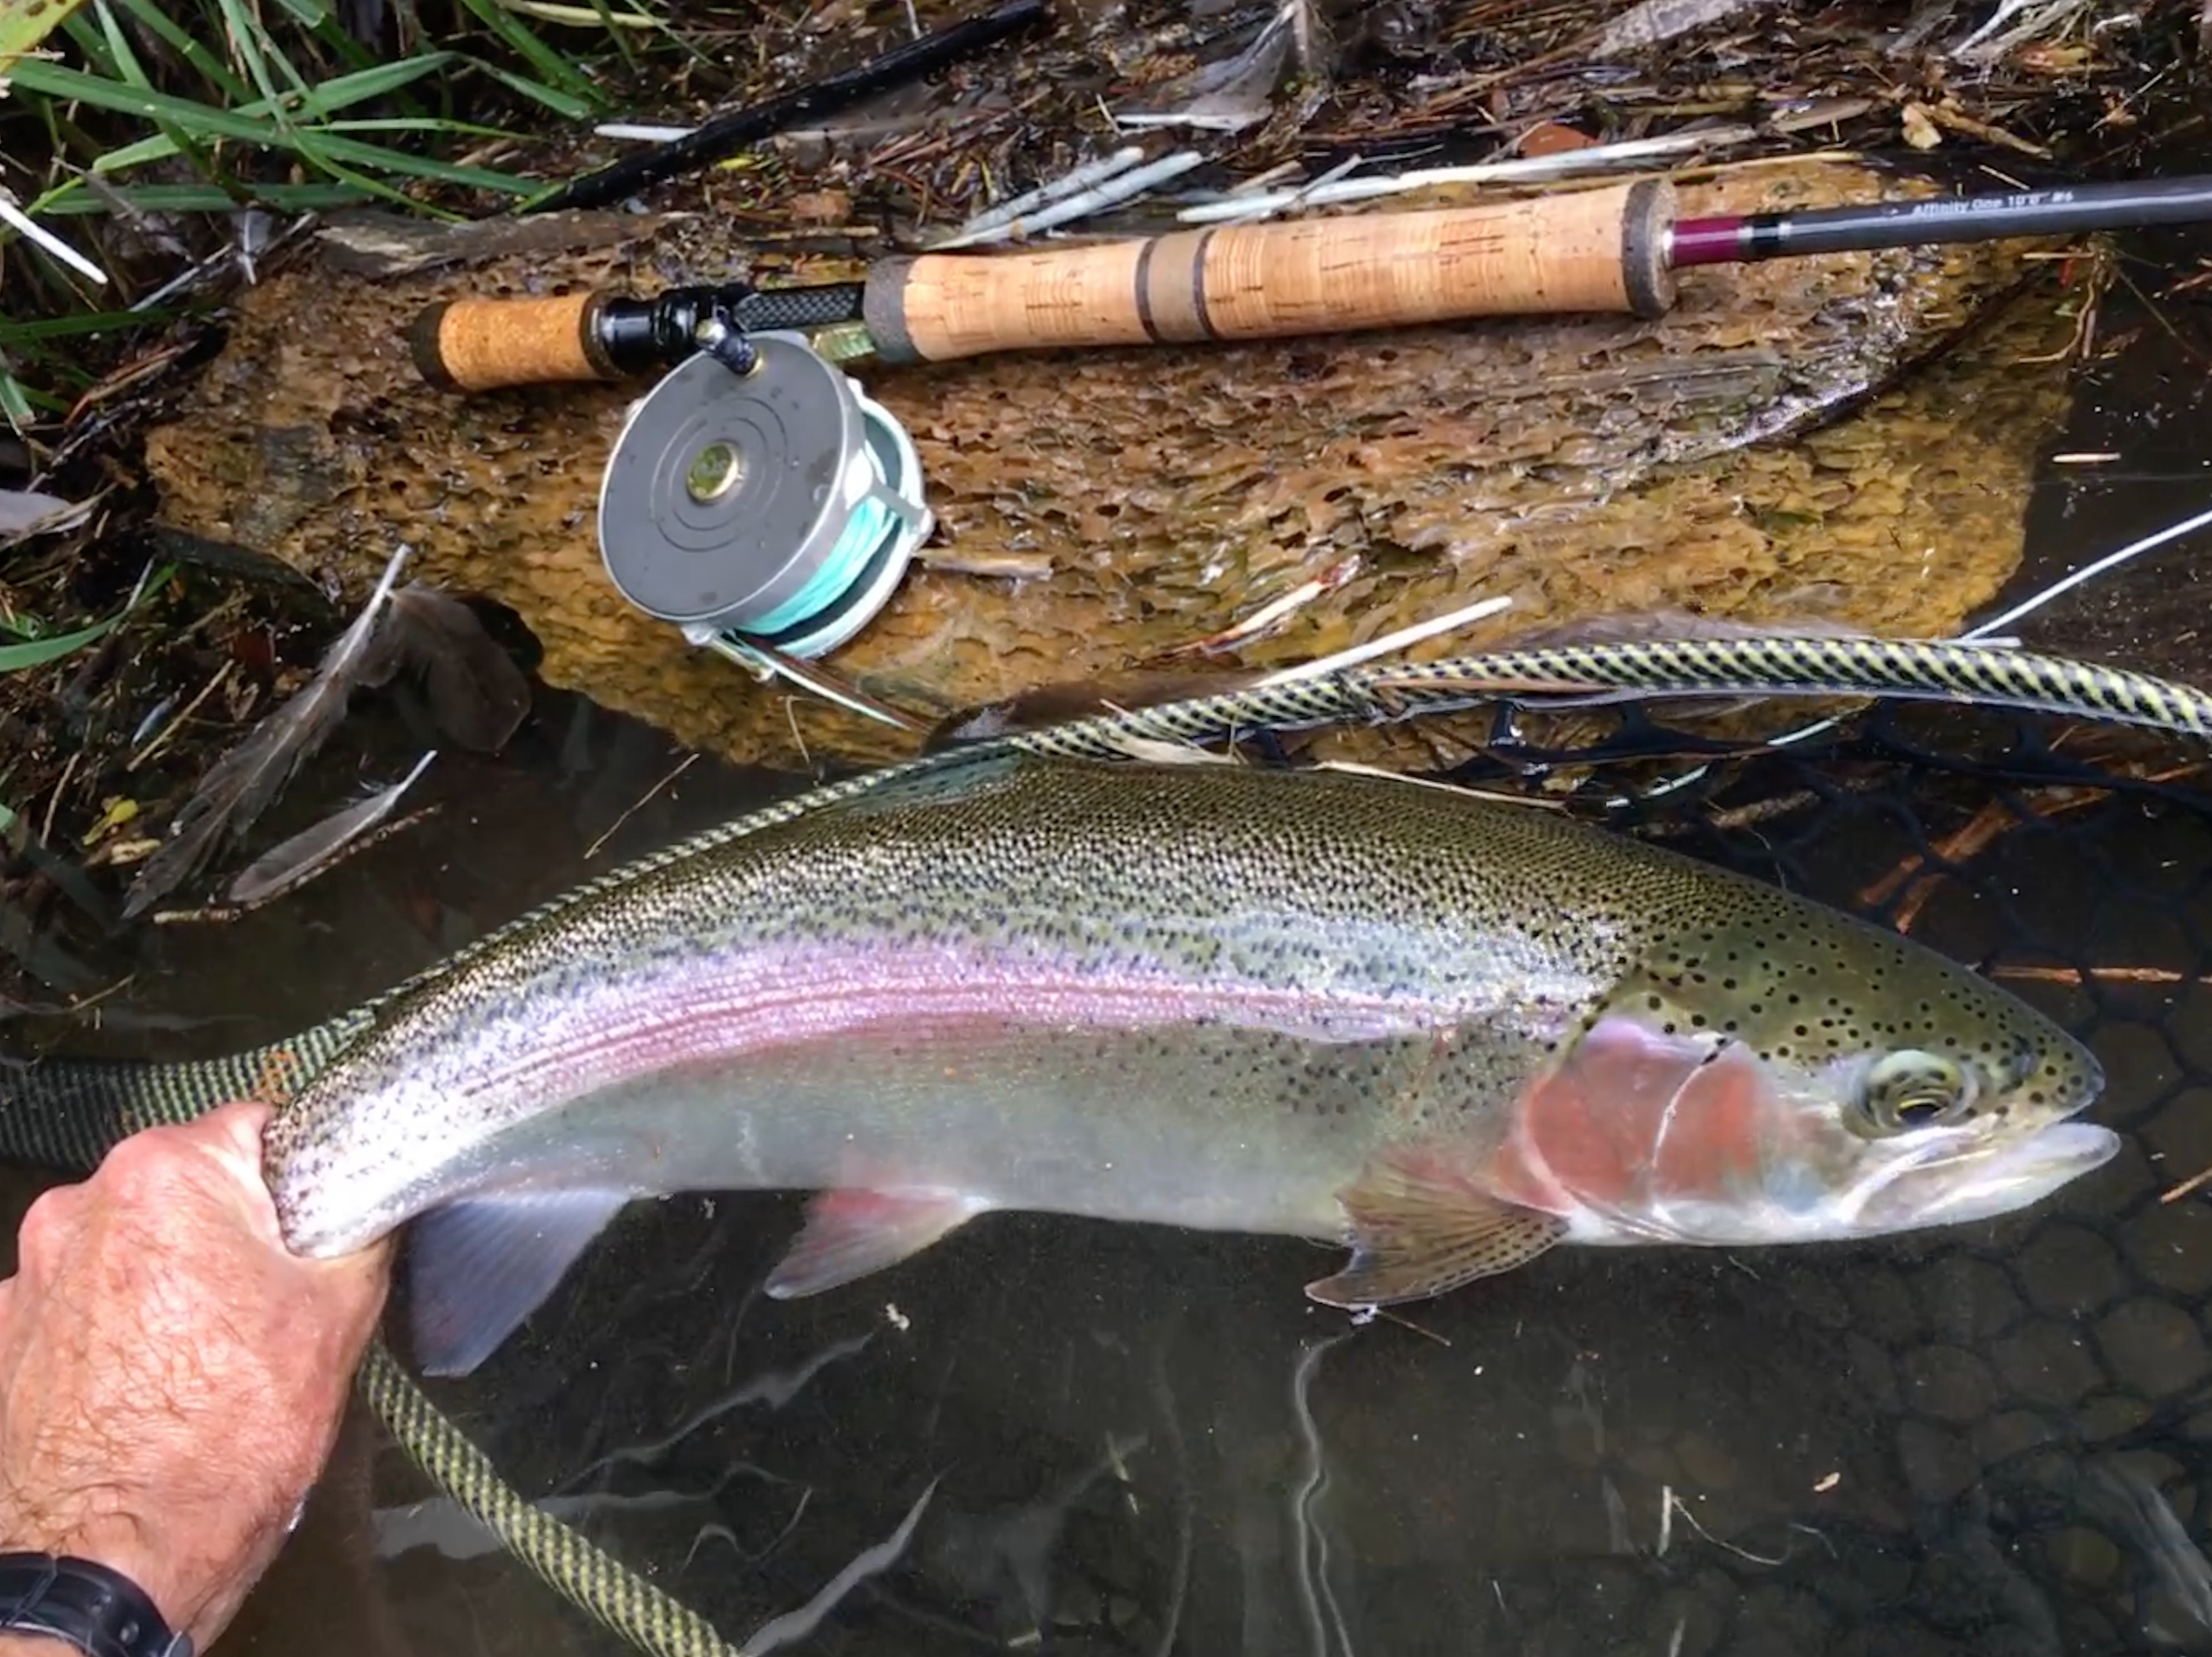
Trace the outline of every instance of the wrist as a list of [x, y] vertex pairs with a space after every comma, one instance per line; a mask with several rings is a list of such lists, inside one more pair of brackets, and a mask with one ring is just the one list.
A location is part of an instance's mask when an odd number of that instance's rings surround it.
[[89, 1559], [37, 1551], [0, 1551], [0, 1618], [6, 1633], [0, 1636], [0, 1657], [11, 1642], [20, 1653], [27, 1636], [32, 1652], [74, 1653], [79, 1657], [192, 1657], [194, 1643], [187, 1633], [170, 1626], [137, 1583]]
[[[0, 1533], [0, 1552], [32, 1551], [82, 1559], [125, 1577], [150, 1600], [156, 1613], [173, 1632], [190, 1629], [214, 1593], [212, 1583], [192, 1584], [186, 1578], [190, 1569], [180, 1554], [154, 1544], [136, 1521], [118, 1520], [57, 1532], [14, 1528]], [[12, 1630], [0, 1636], [0, 1642], [19, 1638], [40, 1642], [36, 1649], [50, 1649], [56, 1644], [51, 1636]], [[0, 1657], [15, 1657], [5, 1645], [0, 1645]]]

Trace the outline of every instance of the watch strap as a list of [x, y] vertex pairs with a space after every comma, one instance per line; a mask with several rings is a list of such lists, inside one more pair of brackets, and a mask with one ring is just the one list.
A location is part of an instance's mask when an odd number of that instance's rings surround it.
[[149, 1594], [126, 1575], [96, 1562], [73, 1556], [16, 1551], [0, 1553], [0, 1630], [39, 1633], [68, 1642], [88, 1657], [192, 1657], [193, 1647], [188, 1634], [172, 1632]]

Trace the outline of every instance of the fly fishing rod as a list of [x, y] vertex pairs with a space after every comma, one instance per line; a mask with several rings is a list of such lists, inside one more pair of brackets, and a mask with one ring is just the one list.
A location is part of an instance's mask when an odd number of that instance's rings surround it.
[[887, 365], [939, 362], [998, 351], [1279, 337], [1407, 325], [1492, 315], [1613, 312], [1656, 319], [1674, 303], [1674, 273], [1687, 267], [2212, 220], [2212, 177], [2199, 176], [1680, 220], [1671, 184], [1654, 179], [1485, 205], [1198, 228], [1151, 237], [1027, 253], [940, 252], [882, 259], [858, 282], [761, 289], [742, 283], [676, 287], [648, 299], [604, 292], [527, 299], [464, 299], [428, 307], [409, 330], [412, 357], [430, 384], [457, 391], [621, 377], [670, 367], [700, 349], [705, 327], [740, 333], [859, 325], [867, 337], [851, 349]]
[[1677, 269], [1798, 255], [2212, 219], [2212, 178], [2191, 178], [1746, 215], [1679, 220], [1672, 185], [1656, 179], [1504, 203], [1194, 229], [1151, 238], [1017, 254], [942, 252], [882, 260], [860, 282], [757, 290], [743, 283], [678, 287], [647, 299], [603, 292], [520, 299], [465, 299], [429, 308], [410, 330], [415, 362], [434, 385], [468, 391], [666, 372], [627, 410], [602, 476], [596, 530], [608, 578], [630, 604], [762, 677], [778, 675], [890, 724], [897, 716], [805, 665], [842, 646], [890, 602], [935, 523], [912, 435], [841, 366], [872, 354], [881, 363], [935, 362], [1001, 350], [1310, 335], [1511, 313], [1623, 312], [1656, 318], [1673, 304]]

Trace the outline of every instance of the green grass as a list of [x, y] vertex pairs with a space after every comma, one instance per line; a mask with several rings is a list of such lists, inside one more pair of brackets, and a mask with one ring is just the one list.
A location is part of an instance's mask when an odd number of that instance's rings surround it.
[[[546, 184], [501, 167], [497, 157], [521, 137], [587, 121], [610, 110], [603, 75], [635, 69], [641, 52], [686, 51], [653, 0], [392, 0], [403, 26], [398, 52], [386, 56], [351, 37], [331, 0], [88, 0], [32, 16], [28, 0], [0, 0], [0, 179], [30, 220], [104, 270], [115, 270], [128, 233], [149, 216], [224, 215], [253, 206], [286, 214], [367, 203], [450, 218], [498, 209], [542, 192]], [[21, 434], [68, 408], [141, 331], [168, 319], [127, 310], [134, 294], [100, 282], [1, 223], [0, 413]]]
[[32, 618], [18, 616], [0, 627], [0, 630], [15, 638], [19, 642], [0, 645], [0, 673], [23, 671], [57, 661], [100, 639], [121, 624], [149, 594], [158, 592], [174, 573], [173, 566], [149, 574], [116, 614], [93, 624], [63, 633], [48, 634]]
[[121, 618], [118, 616], [70, 632], [0, 646], [0, 672], [21, 671], [56, 661], [107, 634]]

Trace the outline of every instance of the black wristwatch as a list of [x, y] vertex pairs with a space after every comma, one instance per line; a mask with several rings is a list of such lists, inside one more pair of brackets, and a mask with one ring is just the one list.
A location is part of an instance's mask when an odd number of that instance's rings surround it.
[[186, 1633], [172, 1633], [149, 1596], [128, 1577], [104, 1565], [83, 1558], [34, 1552], [0, 1552], [0, 1632], [27, 1632], [52, 1636], [70, 1643], [88, 1657], [192, 1657], [193, 1643]]

